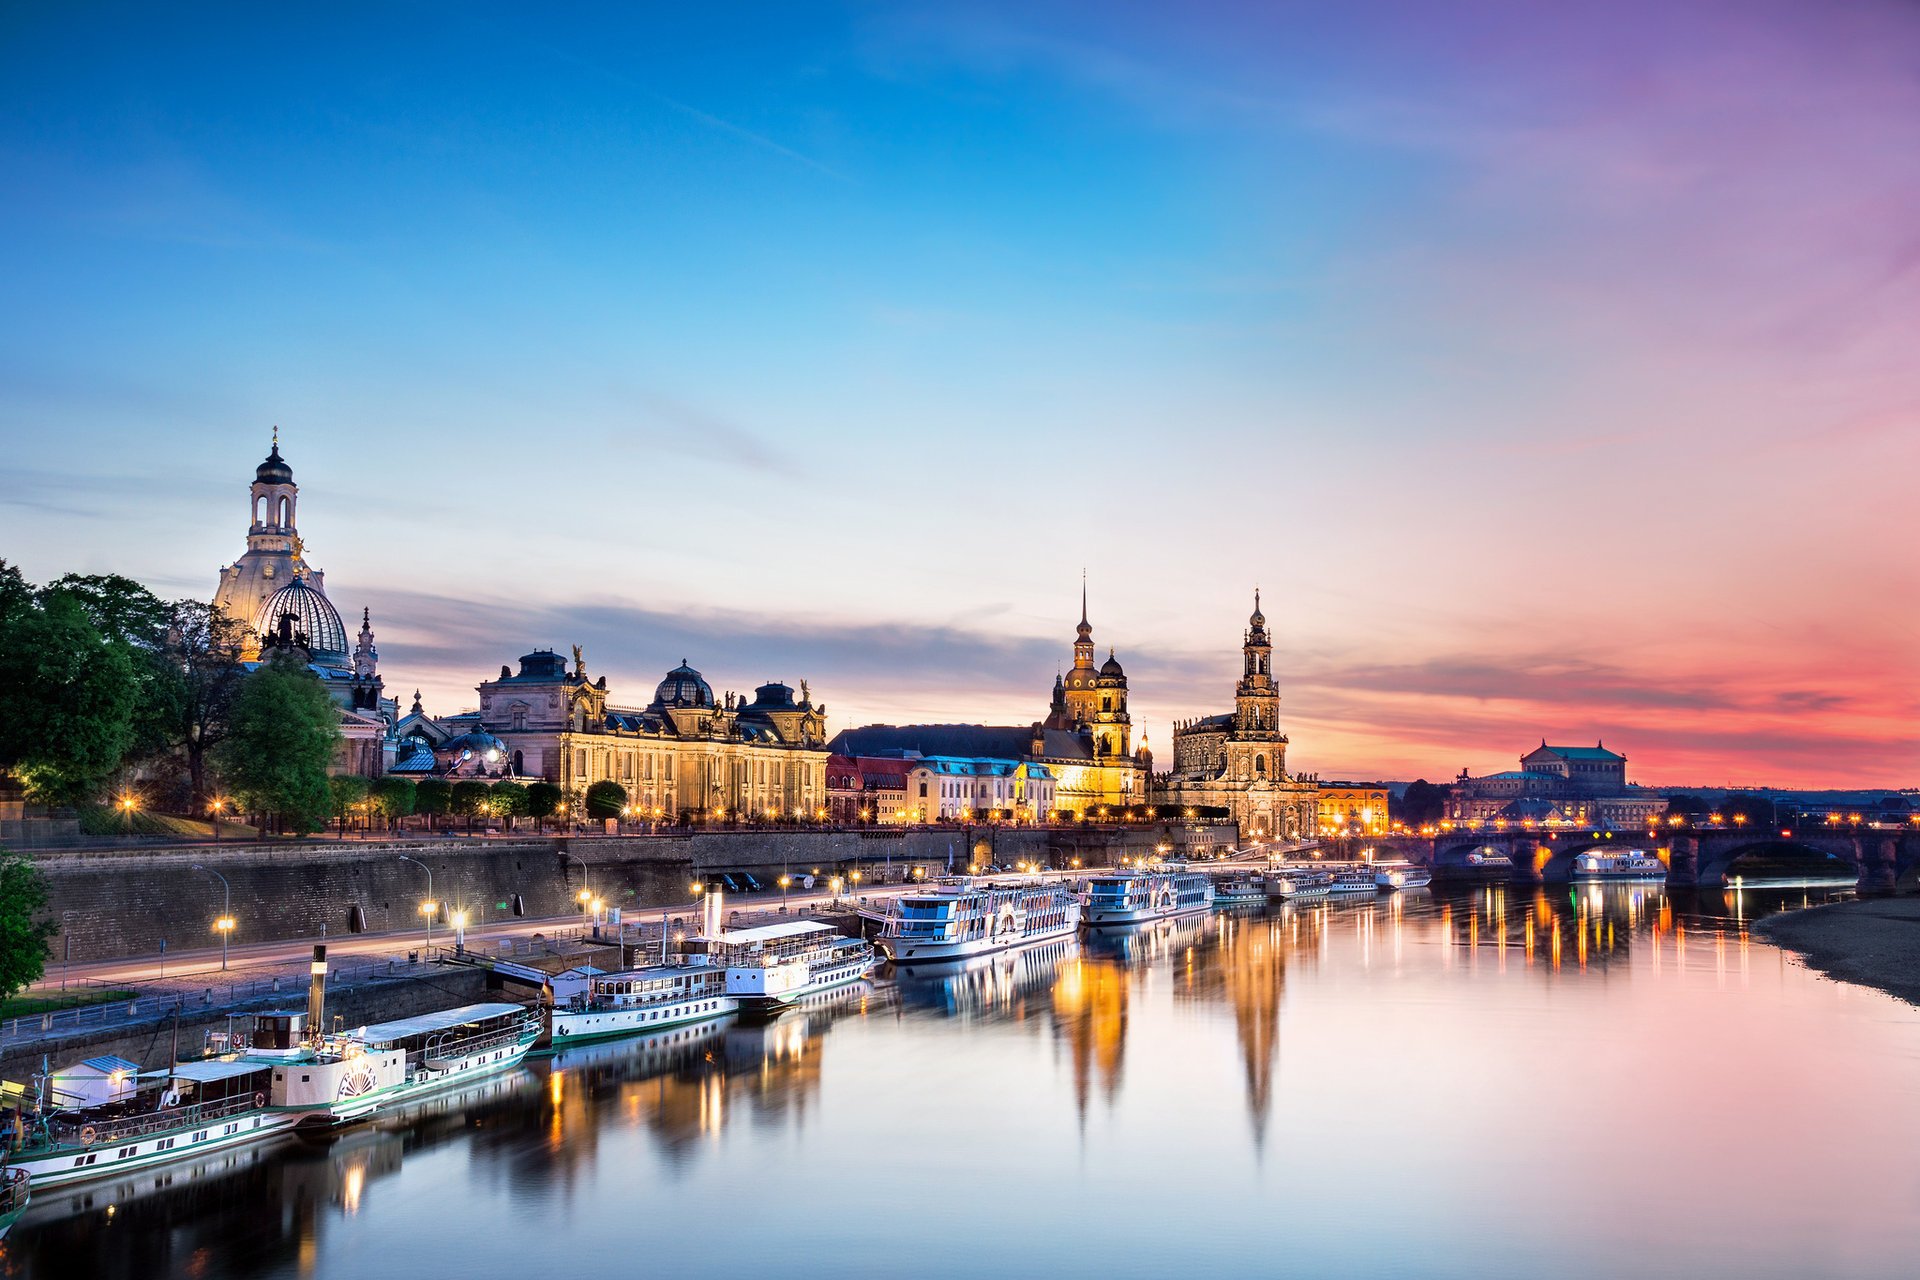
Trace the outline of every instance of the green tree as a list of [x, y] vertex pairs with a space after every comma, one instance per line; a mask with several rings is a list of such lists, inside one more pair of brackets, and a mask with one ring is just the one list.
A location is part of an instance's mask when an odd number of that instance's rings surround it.
[[117, 574], [83, 576], [67, 574], [41, 588], [42, 605], [58, 599], [73, 601], [103, 638], [126, 654], [133, 683], [133, 707], [126, 756], [135, 760], [149, 758], [171, 746], [180, 693], [178, 674], [166, 649], [172, 625], [172, 609], [138, 582]]
[[527, 787], [517, 782], [504, 780], [493, 784], [491, 791], [491, 809], [494, 814], [512, 819], [529, 814], [530, 800]]
[[628, 803], [627, 791], [621, 785], [610, 780], [601, 780], [588, 787], [585, 798], [586, 809], [589, 816], [597, 819], [618, 818]]
[[1719, 811], [1728, 823], [1734, 824], [1743, 819], [1745, 824], [1764, 828], [1772, 826], [1776, 819], [1776, 810], [1774, 802], [1766, 797], [1749, 794], [1728, 794], [1719, 807]]
[[1690, 817], [1704, 816], [1711, 811], [1711, 807], [1699, 796], [1688, 793], [1672, 793], [1666, 797], [1670, 813]]
[[416, 789], [416, 811], [431, 818], [446, 815], [451, 809], [452, 786], [444, 778], [421, 778]]
[[1427, 782], [1423, 777], [1408, 784], [1403, 794], [1396, 800], [1390, 800], [1390, 816], [1410, 829], [1438, 822], [1444, 817], [1448, 788]]
[[0, 847], [0, 1003], [41, 978], [55, 926], [54, 921], [34, 919], [46, 903], [45, 882], [37, 870], [27, 860]]
[[474, 816], [488, 813], [491, 791], [487, 783], [472, 779], [454, 782], [451, 794], [451, 808], [453, 813], [468, 819], [468, 830], [472, 832]]
[[564, 793], [557, 785], [544, 781], [535, 781], [527, 785], [528, 801], [527, 813], [536, 820], [536, 827], [540, 829], [545, 820], [556, 813], [564, 797]]
[[413, 779], [397, 776], [388, 776], [378, 779], [372, 786], [370, 798], [380, 813], [386, 820], [390, 829], [397, 820], [411, 815], [416, 811], [418, 789]]
[[348, 820], [355, 811], [365, 805], [370, 794], [370, 780], [358, 775], [340, 774], [329, 779], [330, 808], [343, 836]]
[[243, 680], [233, 700], [228, 731], [216, 755], [216, 764], [242, 806], [251, 812], [276, 814], [283, 829], [306, 835], [321, 828], [333, 810], [328, 776], [339, 736], [338, 710], [320, 680], [294, 656], [278, 654]]
[[35, 601], [17, 570], [0, 562], [0, 769], [11, 769], [36, 803], [77, 804], [97, 796], [133, 744], [137, 692], [133, 665], [124, 646], [105, 637], [93, 624], [81, 602], [72, 594], [57, 592]]
[[213, 783], [209, 773], [210, 758], [226, 735], [233, 701], [247, 673], [239, 658], [246, 628], [213, 605], [181, 600], [173, 605], [165, 649], [167, 667], [173, 687], [169, 739], [185, 764], [194, 807], [203, 809], [213, 797]]

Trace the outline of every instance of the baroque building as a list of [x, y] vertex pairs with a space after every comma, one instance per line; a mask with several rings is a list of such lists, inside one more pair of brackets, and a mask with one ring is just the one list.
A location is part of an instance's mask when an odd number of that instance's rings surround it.
[[1668, 804], [1663, 795], [1628, 783], [1625, 771], [1627, 758], [1597, 741], [1595, 747], [1551, 746], [1543, 739], [1539, 747], [1519, 757], [1521, 768], [1472, 778], [1464, 768], [1450, 789], [1446, 807], [1447, 819], [1459, 823], [1509, 823], [1623, 829], [1634, 829], [1665, 813]]
[[250, 512], [246, 551], [235, 562], [221, 570], [212, 603], [242, 628], [241, 659], [251, 667], [276, 652], [295, 653], [321, 681], [339, 708], [341, 740], [335, 764], [337, 772], [379, 777], [393, 761], [398, 704], [385, 697], [369, 610], [363, 608], [362, 626], [351, 644], [344, 623], [324, 590], [324, 574], [307, 563], [297, 525], [298, 488], [290, 466], [280, 453], [276, 427], [270, 453], [257, 468], [250, 490]]
[[1289, 738], [1280, 730], [1279, 695], [1271, 670], [1271, 643], [1256, 590], [1255, 607], [1243, 639], [1243, 672], [1235, 688], [1234, 711], [1174, 724], [1172, 769], [1155, 781], [1154, 803], [1179, 808], [1206, 806], [1224, 809], [1239, 827], [1243, 839], [1304, 839], [1318, 831], [1318, 788], [1315, 779], [1287, 774], [1285, 756]]

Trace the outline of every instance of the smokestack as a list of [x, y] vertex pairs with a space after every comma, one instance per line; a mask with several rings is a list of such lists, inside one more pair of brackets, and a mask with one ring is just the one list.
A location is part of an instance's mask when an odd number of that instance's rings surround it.
[[316, 1038], [325, 1032], [324, 1015], [326, 980], [328, 969], [326, 958], [326, 945], [317, 943], [313, 949], [308, 1010], [308, 1035]]

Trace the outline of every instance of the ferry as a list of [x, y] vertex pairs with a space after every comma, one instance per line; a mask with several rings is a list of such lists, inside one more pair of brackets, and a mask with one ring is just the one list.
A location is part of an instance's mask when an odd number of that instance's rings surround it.
[[1364, 865], [1335, 870], [1328, 892], [1332, 894], [1375, 894], [1378, 890], [1373, 867]]
[[1269, 870], [1265, 877], [1265, 887], [1268, 898], [1297, 899], [1324, 897], [1330, 890], [1334, 878], [1331, 872], [1313, 868], [1287, 868], [1278, 870]]
[[715, 930], [686, 942], [690, 963], [706, 963], [725, 972], [725, 992], [744, 1010], [781, 1009], [810, 994], [859, 981], [879, 963], [871, 944], [863, 939], [845, 937], [824, 924], [801, 920], [737, 930]]
[[1214, 887], [1214, 901], [1216, 906], [1244, 905], [1264, 902], [1267, 895], [1265, 886], [1260, 878], [1251, 874], [1233, 874], [1216, 881]]
[[549, 1016], [551, 1049], [556, 1052], [566, 1044], [665, 1028], [724, 1016], [738, 1011], [740, 1003], [728, 993], [725, 971], [711, 966], [663, 964], [591, 976], [587, 988], [564, 1000], [556, 999]]
[[0, 1240], [4, 1240], [11, 1228], [26, 1211], [30, 1198], [31, 1176], [27, 1170], [10, 1168], [0, 1163]]
[[1085, 919], [1090, 926], [1122, 925], [1161, 920], [1211, 910], [1215, 899], [1214, 886], [1209, 876], [1199, 872], [1151, 870], [1100, 874], [1086, 880]]
[[1651, 882], [1664, 882], [1667, 876], [1667, 867], [1659, 858], [1634, 851], [1613, 853], [1594, 850], [1577, 854], [1573, 860], [1571, 878], [1575, 880], [1605, 880]]
[[1496, 879], [1512, 875], [1514, 864], [1510, 856], [1503, 852], [1489, 847], [1481, 847], [1469, 851], [1456, 866], [1448, 869], [1451, 873], [1478, 879]]
[[[538, 1013], [514, 1002], [471, 1004], [319, 1036], [311, 1045], [289, 1046], [271, 1063], [276, 1094], [304, 1125], [334, 1125], [354, 1122], [389, 1107], [402, 1105], [446, 1087], [510, 1069], [522, 1062], [544, 1030]], [[276, 1038], [290, 1041], [294, 1036], [277, 1031], [280, 1019], [298, 1019], [300, 1014], [261, 1015]], [[263, 1050], [256, 1044], [241, 1061], [257, 1061]]]
[[1082, 910], [1073, 893], [1061, 884], [1036, 881], [994, 884], [958, 880], [900, 894], [892, 900], [876, 941], [883, 952], [897, 964], [962, 960], [1076, 934]]
[[1412, 864], [1392, 864], [1375, 867], [1375, 884], [1377, 889], [1391, 892], [1426, 887], [1432, 883], [1432, 873], [1428, 867]]

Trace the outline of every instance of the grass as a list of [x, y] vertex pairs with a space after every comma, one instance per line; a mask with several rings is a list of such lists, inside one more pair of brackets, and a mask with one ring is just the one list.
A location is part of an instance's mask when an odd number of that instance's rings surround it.
[[[213, 824], [209, 821], [138, 810], [127, 813], [108, 806], [88, 806], [78, 811], [81, 828], [86, 834], [98, 836], [135, 835], [194, 840], [207, 840], [213, 837]], [[258, 833], [251, 826], [223, 820], [220, 824], [221, 838], [251, 839]]]
[[21, 1017], [37, 1016], [52, 1011], [131, 999], [137, 995], [133, 990], [93, 988], [81, 991], [30, 996], [19, 996], [0, 1002], [0, 1021]]

